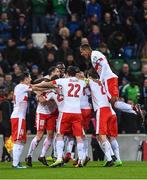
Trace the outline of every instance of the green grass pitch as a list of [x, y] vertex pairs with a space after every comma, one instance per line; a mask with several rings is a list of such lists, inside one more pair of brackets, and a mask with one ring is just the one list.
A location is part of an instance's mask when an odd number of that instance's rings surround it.
[[147, 162], [123, 162], [123, 166], [121, 167], [111, 167], [107, 168], [101, 167], [102, 162], [91, 162], [86, 166], [88, 167], [80, 168], [75, 168], [71, 165], [73, 164], [68, 164], [63, 167], [59, 168], [52, 168], [46, 167], [39, 163], [33, 163], [33, 167], [32, 168], [22, 169], [15, 169], [11, 168], [11, 164], [9, 163], [0, 163], [0, 179], [147, 179]]

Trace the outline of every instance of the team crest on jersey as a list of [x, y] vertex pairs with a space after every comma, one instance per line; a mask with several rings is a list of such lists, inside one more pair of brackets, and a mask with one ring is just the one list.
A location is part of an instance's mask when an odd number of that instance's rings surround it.
[[93, 59], [95, 61], [97, 61], [97, 56], [94, 56]]

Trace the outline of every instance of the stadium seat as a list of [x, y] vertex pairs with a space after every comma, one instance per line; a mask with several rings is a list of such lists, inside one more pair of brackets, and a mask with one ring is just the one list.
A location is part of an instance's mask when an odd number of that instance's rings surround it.
[[113, 70], [113, 71], [118, 72], [121, 70], [124, 63], [124, 60], [122, 59], [112, 59], [108, 62], [110, 62], [110, 65]]
[[133, 53], [134, 49], [132, 46], [126, 46], [124, 49], [124, 57], [125, 59], [129, 59], [133, 57]]
[[141, 67], [141, 61], [137, 59], [130, 59], [129, 62], [129, 66], [131, 71], [134, 72], [140, 71]]
[[32, 34], [33, 46], [39, 48], [43, 48], [47, 41], [47, 34], [43, 33], [34, 33]]
[[136, 79], [139, 77], [139, 76], [141, 72], [141, 61], [138, 59], [130, 59], [129, 62], [130, 72], [131, 70], [132, 76], [133, 74]]

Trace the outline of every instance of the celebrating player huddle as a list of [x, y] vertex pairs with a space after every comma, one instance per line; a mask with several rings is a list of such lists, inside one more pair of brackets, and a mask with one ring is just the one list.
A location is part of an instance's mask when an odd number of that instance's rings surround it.
[[[83, 44], [80, 49], [81, 53], [86, 59], [90, 58], [94, 69], [89, 70], [87, 80], [77, 67], [71, 66], [68, 67], [65, 77], [59, 78], [59, 72], [57, 68], [52, 68], [49, 77], [45, 78], [41, 83], [30, 85], [31, 79], [29, 73], [23, 73], [20, 84], [15, 87], [14, 94], [14, 109], [11, 116], [12, 128], [12, 138], [14, 142], [13, 153], [13, 167], [18, 168], [26, 168], [20, 164], [20, 159], [26, 139], [26, 128], [25, 117], [26, 115], [28, 94], [32, 91], [35, 92], [38, 100], [38, 106], [36, 112], [36, 123], [37, 133], [31, 142], [26, 160], [27, 166], [32, 166], [32, 157], [35, 149], [42, 138], [46, 129], [47, 134], [43, 144], [42, 150], [38, 159], [41, 162], [45, 165], [48, 166], [45, 156], [50, 146], [54, 143], [54, 154], [56, 154], [56, 161], [49, 167], [58, 167], [68, 162], [71, 158], [72, 147], [67, 148], [68, 149], [67, 153], [64, 153], [64, 137], [66, 136], [68, 140], [75, 138], [76, 139], [77, 153], [77, 160], [74, 164], [75, 167], [82, 167], [86, 165], [90, 159], [88, 156], [88, 141], [84, 130], [88, 129], [90, 119], [92, 118], [92, 106], [96, 116], [96, 133], [98, 142], [105, 155], [106, 159], [105, 167], [113, 166], [114, 164], [118, 166], [122, 165], [119, 153], [119, 146], [116, 140], [117, 134], [117, 118], [113, 108], [116, 108], [122, 111], [136, 114], [140, 113], [139, 106], [132, 106], [123, 102], [119, 101], [118, 84], [117, 82], [118, 78], [112, 71], [104, 55], [97, 51], [92, 51], [88, 44]], [[67, 143], [71, 146], [73, 146], [73, 143]], [[91, 98], [92, 104], [90, 103], [89, 98]], [[115, 159], [116, 163], [113, 163]]]

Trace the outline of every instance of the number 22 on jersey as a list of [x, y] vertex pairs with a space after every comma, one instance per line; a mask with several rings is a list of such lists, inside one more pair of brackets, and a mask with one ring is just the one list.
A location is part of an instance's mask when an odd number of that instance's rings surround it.
[[80, 90], [80, 88], [81, 88], [79, 84], [77, 84], [69, 83], [68, 86], [69, 87], [68, 94], [69, 97], [77, 97], [78, 99], [79, 95], [80, 94], [78, 94]]

